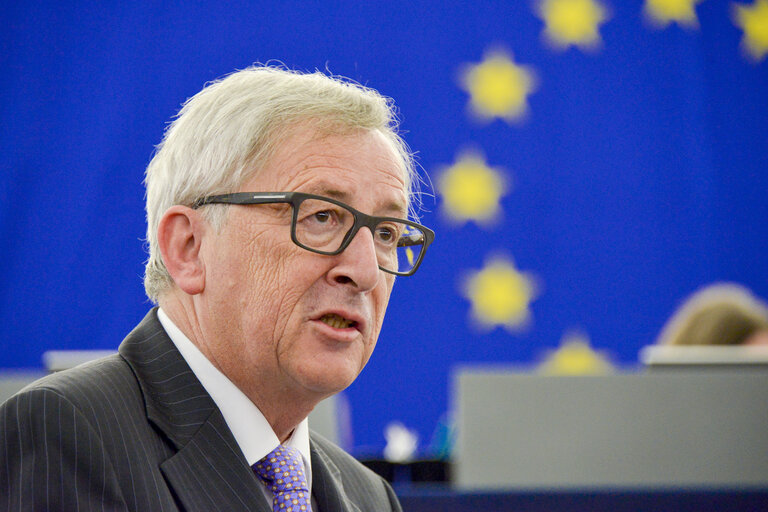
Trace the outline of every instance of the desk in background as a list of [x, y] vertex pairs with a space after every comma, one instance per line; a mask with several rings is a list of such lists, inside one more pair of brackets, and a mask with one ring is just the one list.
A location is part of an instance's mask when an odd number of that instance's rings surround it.
[[573, 490], [596, 489], [648, 489], [661, 491], [683, 489], [768, 489], [768, 370], [711, 370], [663, 371], [593, 377], [548, 377], [514, 373], [500, 369], [466, 368], [456, 374], [455, 389], [458, 440], [453, 458], [453, 482], [457, 490], [470, 492], [551, 489]]

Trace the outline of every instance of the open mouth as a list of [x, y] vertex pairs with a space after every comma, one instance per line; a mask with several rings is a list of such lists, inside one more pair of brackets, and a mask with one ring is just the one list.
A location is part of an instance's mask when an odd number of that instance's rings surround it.
[[350, 320], [344, 318], [339, 315], [335, 314], [327, 314], [322, 316], [319, 320], [328, 325], [335, 328], [339, 329], [343, 329], [351, 327], [356, 327], [357, 322]]

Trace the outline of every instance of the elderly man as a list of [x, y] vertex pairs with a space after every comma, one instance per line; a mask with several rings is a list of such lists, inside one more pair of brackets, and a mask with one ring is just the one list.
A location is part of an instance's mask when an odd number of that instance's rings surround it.
[[119, 346], [119, 354], [40, 380], [4, 404], [0, 415], [0, 503], [2, 510], [103, 510], [168, 511], [311, 510], [315, 512], [400, 510], [397, 499], [388, 484], [331, 443], [309, 431], [306, 418], [318, 402], [351, 385], [374, 350], [396, 275], [412, 275], [435, 234], [409, 219], [416, 177], [410, 154], [397, 132], [391, 104], [373, 90], [320, 74], [304, 74], [257, 65], [213, 83], [188, 101], [166, 134], [146, 172], [149, 255], [145, 279], [146, 294], [158, 304]]

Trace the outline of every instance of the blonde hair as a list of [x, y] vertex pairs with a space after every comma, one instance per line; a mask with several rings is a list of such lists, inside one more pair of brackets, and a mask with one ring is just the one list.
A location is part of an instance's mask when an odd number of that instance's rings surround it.
[[689, 297], [664, 326], [657, 343], [668, 345], [740, 345], [755, 332], [768, 329], [768, 306], [756, 297], [747, 289], [737, 284], [729, 283], [717, 283], [701, 289]]
[[[385, 136], [402, 161], [411, 214], [418, 180], [411, 152], [398, 132], [398, 119], [392, 100], [371, 89], [338, 77], [319, 72], [303, 73], [271, 65], [254, 65], [206, 85], [202, 91], [186, 101], [165, 134], [146, 170], [146, 199], [148, 258], [145, 269], [144, 285], [148, 297], [155, 302], [173, 284], [159, 252], [157, 234], [159, 221], [166, 210], [175, 204], [190, 205], [200, 197], [237, 191], [240, 186], [262, 168], [290, 130], [300, 123], [309, 123], [322, 135], [345, 135], [358, 130], [377, 130]], [[226, 208], [220, 204], [205, 208], [204, 216], [218, 230], [226, 219]]]

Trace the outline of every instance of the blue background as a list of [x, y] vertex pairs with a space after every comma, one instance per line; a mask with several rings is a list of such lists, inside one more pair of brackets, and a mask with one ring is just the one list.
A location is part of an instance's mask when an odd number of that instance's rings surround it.
[[[604, 45], [597, 52], [555, 51], [541, 42], [542, 23], [529, 2], [226, 2], [121, 2], [114, 6], [83, 2], [5, 2], [0, 20], [0, 269], [0, 368], [41, 367], [41, 354], [48, 349], [114, 349], [150, 307], [142, 288], [144, 253], [143, 171], [170, 118], [206, 82], [249, 64], [276, 59], [297, 70], [327, 69], [377, 89], [397, 100], [406, 139], [433, 180], [466, 148], [481, 149], [490, 166], [503, 168], [514, 186], [502, 199], [503, 218], [493, 227], [446, 222], [440, 197], [426, 198], [422, 221], [437, 230], [437, 239], [417, 275], [397, 281], [383, 333], [370, 364], [347, 392], [351, 402], [356, 452], [378, 452], [384, 445], [383, 429], [389, 421], [399, 420], [419, 433], [424, 447], [450, 404], [450, 372], [457, 364], [482, 362], [532, 364], [558, 345], [565, 332], [578, 328], [618, 365], [635, 365], [639, 348], [653, 342], [665, 320], [687, 294], [712, 281], [733, 279], [768, 297], [768, 58], [755, 64], [740, 52], [741, 31], [731, 20], [731, 2], [708, 0], [697, 6], [699, 27], [651, 27], [642, 16], [642, 1], [612, 1], [610, 19], [599, 28]], [[531, 305], [533, 324], [527, 331], [516, 333], [500, 328], [478, 333], [469, 323], [470, 302], [461, 294], [460, 278], [500, 252], [514, 259], [518, 268], [536, 275], [542, 292]], [[459, 87], [459, 71], [499, 45], [512, 53], [517, 63], [535, 68], [539, 86], [529, 98], [530, 114], [525, 123], [476, 122], [468, 114], [468, 94]]]

